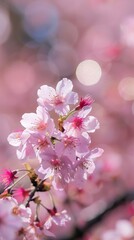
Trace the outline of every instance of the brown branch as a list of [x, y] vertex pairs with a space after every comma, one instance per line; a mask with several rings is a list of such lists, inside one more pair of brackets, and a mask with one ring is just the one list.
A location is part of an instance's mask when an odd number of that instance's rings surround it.
[[67, 237], [58, 238], [57, 240], [74, 240], [81, 239], [87, 232], [91, 232], [92, 229], [98, 224], [109, 214], [114, 210], [119, 207], [134, 200], [134, 191], [129, 191], [119, 196], [111, 202], [107, 204], [107, 206], [103, 209], [102, 209], [101, 213], [99, 213], [93, 218], [86, 223], [84, 227], [80, 228], [81, 227], [76, 226], [71, 236]]

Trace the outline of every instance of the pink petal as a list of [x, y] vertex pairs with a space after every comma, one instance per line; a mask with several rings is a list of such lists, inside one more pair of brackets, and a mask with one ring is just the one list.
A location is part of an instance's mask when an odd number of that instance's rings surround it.
[[28, 129], [32, 129], [30, 130], [34, 129], [37, 124], [38, 124], [39, 120], [38, 115], [37, 117], [36, 113], [25, 113], [24, 115], [23, 113], [22, 120], [20, 121], [22, 125], [22, 126]]
[[21, 145], [21, 139], [22, 131], [18, 132], [14, 132], [9, 135], [7, 139], [10, 145], [15, 146], [16, 146], [16, 147]]
[[59, 81], [56, 87], [56, 91], [60, 96], [64, 96], [64, 97], [69, 93], [72, 91], [73, 86], [72, 81], [66, 78], [64, 78], [60, 81]]
[[103, 154], [104, 150], [100, 148], [96, 148], [92, 150], [91, 151], [90, 156], [91, 158], [95, 158], [99, 157]]
[[76, 104], [78, 101], [78, 94], [74, 92], [71, 92], [67, 95], [66, 100], [68, 104]]
[[99, 128], [99, 124], [98, 120], [94, 117], [93, 116], [89, 116], [84, 122], [84, 126], [86, 131], [90, 133], [91, 132], [95, 132], [95, 130]]
[[47, 110], [51, 110], [53, 107], [53, 100], [56, 95], [55, 89], [46, 85], [42, 85], [44, 86], [41, 86], [37, 93], [39, 97], [37, 100], [37, 101], [40, 105], [45, 107]]

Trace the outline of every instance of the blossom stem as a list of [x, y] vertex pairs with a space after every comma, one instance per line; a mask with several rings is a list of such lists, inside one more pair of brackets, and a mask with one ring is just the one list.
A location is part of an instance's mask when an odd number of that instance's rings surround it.
[[70, 111], [67, 115], [62, 117], [63, 122], [65, 120], [71, 115], [76, 112], [76, 109], [74, 109]]
[[36, 221], [40, 222], [39, 221], [39, 213], [38, 215], [40, 204], [37, 204], [36, 207], [35, 220]]
[[45, 211], [46, 209], [48, 212], [48, 208], [46, 207], [40, 202], [40, 204], [44, 209], [45, 207]]
[[22, 172], [20, 171], [24, 172], [22, 171], [26, 172], [29, 172], [29, 170], [25, 169], [18, 169], [17, 172]]
[[54, 208], [55, 206], [54, 200], [51, 193], [49, 192], [48, 191], [49, 195], [49, 196], [53, 205]]
[[23, 175], [10, 186], [6, 189], [4, 190], [10, 190], [17, 184], [26, 176], [28, 175], [28, 172]]

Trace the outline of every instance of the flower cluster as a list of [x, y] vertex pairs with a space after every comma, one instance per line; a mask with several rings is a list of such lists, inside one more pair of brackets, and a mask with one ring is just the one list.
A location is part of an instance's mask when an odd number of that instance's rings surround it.
[[[17, 147], [17, 157], [22, 160], [27, 161], [29, 159], [34, 157], [38, 163], [38, 169], [34, 169], [27, 163], [25, 163], [25, 167], [26, 175], [29, 177], [32, 187], [31, 189], [18, 188], [14, 190], [14, 187], [23, 176], [18, 177], [19, 170], [12, 171], [8, 170], [4, 171], [0, 178], [4, 186], [4, 191], [2, 194], [1, 204], [0, 209], [4, 207], [1, 205], [8, 204], [13, 205], [12, 202], [14, 202], [15, 206], [9, 208], [8, 213], [0, 214], [0, 225], [0, 229], [8, 226], [8, 221], [3, 220], [5, 215], [9, 214], [9, 219], [20, 222], [17, 227], [11, 226], [12, 230], [12, 237], [6, 237], [1, 229], [1, 239], [15, 239], [14, 235], [16, 232], [18, 238], [23, 235], [25, 239], [32, 239], [32, 234], [34, 234], [34, 239], [42, 239], [43, 236], [48, 235], [52, 236], [54, 234], [49, 231], [53, 222], [57, 225], [64, 225], [70, 218], [65, 210], [58, 212], [53, 200], [53, 205], [52, 209], [46, 208], [36, 193], [39, 192], [43, 192], [50, 191], [52, 187], [54, 190], [65, 189], [67, 185], [71, 183], [75, 184], [77, 188], [81, 189], [84, 183], [93, 172], [95, 168], [94, 159], [102, 154], [103, 150], [99, 148], [90, 149], [91, 142], [90, 133], [92, 133], [99, 128], [99, 122], [95, 117], [90, 115], [92, 107], [93, 100], [89, 95], [79, 100], [78, 98], [78, 94], [72, 91], [73, 87], [71, 80], [65, 78], [59, 81], [55, 89], [46, 85], [41, 86], [37, 93], [38, 95], [38, 106], [35, 113], [26, 113], [22, 116], [21, 125], [25, 128], [21, 131], [12, 133], [8, 136], [8, 140], [11, 145]], [[43, 206], [49, 215], [43, 224], [38, 217], [38, 207]], [[33, 201], [36, 205], [36, 215], [35, 220], [32, 220], [30, 209], [30, 204]], [[28, 217], [22, 216], [21, 211], [21, 207]], [[26, 200], [26, 198], [27, 200], [25, 205], [18, 205]], [[23, 224], [25, 218], [27, 226]], [[14, 199], [18, 199], [16, 204]]]
[[[44, 178], [53, 177], [52, 185], [56, 186], [57, 181], [61, 181], [63, 185], [72, 181], [78, 182], [88, 178], [86, 177], [93, 172], [95, 167], [93, 159], [100, 156], [102, 153], [102, 149], [96, 148], [91, 150], [89, 145], [91, 141], [89, 134], [99, 128], [99, 121], [94, 117], [89, 115], [91, 108], [92, 101], [90, 97], [86, 97], [80, 101], [74, 109], [70, 111], [70, 104], [76, 104], [78, 101], [78, 94], [72, 91], [73, 86], [71, 81], [65, 78], [57, 84], [55, 91], [53, 88], [46, 85], [42, 86], [38, 91], [38, 100], [39, 105], [36, 110], [36, 113], [25, 113], [22, 117], [21, 124], [25, 129], [22, 131], [13, 133], [9, 135], [8, 140], [10, 144], [17, 147], [17, 155], [19, 159], [26, 159], [32, 157], [34, 153], [40, 164], [38, 171], [44, 175]], [[49, 114], [53, 109], [58, 116], [58, 126], [56, 129], [56, 124]]]

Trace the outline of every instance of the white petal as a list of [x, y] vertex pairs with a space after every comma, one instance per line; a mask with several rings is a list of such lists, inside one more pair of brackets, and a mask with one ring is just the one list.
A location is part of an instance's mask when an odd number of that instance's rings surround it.
[[43, 107], [39, 106], [38, 106], [36, 110], [37, 116], [42, 120], [44, 120], [44, 122], [47, 122], [48, 118], [48, 115], [46, 111]]
[[23, 113], [22, 120], [20, 121], [22, 125], [22, 126], [28, 129], [35, 127], [39, 122], [39, 118], [38, 118], [37, 114], [33, 113], [25, 113], [24, 115]]
[[55, 89], [46, 85], [43, 85], [38, 91], [37, 93], [39, 97], [37, 100], [38, 104], [45, 107], [47, 110], [52, 110], [54, 102], [53, 104], [53, 100], [56, 95]]
[[52, 218], [50, 216], [45, 223], [44, 226], [47, 228], [45, 229], [50, 229], [52, 225]]
[[37, 94], [39, 97], [44, 99], [44, 102], [47, 98], [47, 100], [51, 100], [56, 94], [55, 89], [46, 85], [42, 85], [44, 86], [41, 86], [37, 93]]
[[69, 112], [70, 108], [69, 105], [63, 104], [61, 106], [57, 106], [59, 105], [55, 106], [55, 112], [60, 115], [65, 115]]
[[92, 109], [93, 108], [88, 106], [86, 107], [79, 112], [78, 115], [79, 117], [86, 118], [89, 113], [90, 113]]
[[56, 90], [57, 94], [61, 95], [59, 96], [64, 96], [64, 97], [69, 93], [72, 91], [73, 87], [72, 81], [66, 78], [64, 78], [60, 81], [59, 81], [56, 87]]
[[70, 92], [67, 96], [66, 100], [68, 104], [76, 104], [78, 101], [78, 94], [74, 92]]
[[91, 158], [95, 158], [99, 157], [103, 154], [104, 150], [100, 148], [96, 148], [92, 150], [91, 151], [90, 156]]
[[38, 172], [46, 176], [44, 178], [46, 179], [53, 176], [54, 174], [54, 169], [49, 168], [45, 169], [41, 166], [38, 170]]
[[93, 116], [89, 116], [84, 122], [84, 127], [87, 131], [87, 132], [91, 133], [89, 132], [95, 132], [95, 130], [99, 128], [99, 124], [98, 120], [94, 117]]
[[15, 133], [11, 133], [8, 137], [7, 139], [10, 145], [14, 146], [18, 147], [16, 146], [20, 146], [21, 142], [21, 138], [22, 132], [13, 132]]

